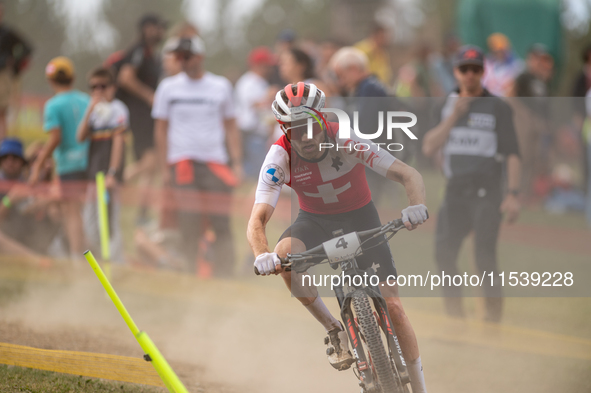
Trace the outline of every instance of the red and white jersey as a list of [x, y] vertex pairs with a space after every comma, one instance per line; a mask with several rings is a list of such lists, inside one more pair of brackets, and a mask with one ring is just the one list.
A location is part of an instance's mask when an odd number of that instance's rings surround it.
[[284, 134], [271, 147], [262, 166], [257, 187], [255, 203], [266, 203], [276, 207], [283, 184], [290, 186], [297, 193], [301, 210], [316, 214], [335, 214], [348, 212], [362, 207], [371, 201], [371, 195], [365, 176], [365, 165], [384, 177], [395, 159], [388, 151], [381, 149], [371, 141], [354, 137], [347, 139], [341, 138], [337, 135], [338, 123], [329, 123], [328, 142], [334, 146], [324, 149], [326, 153], [319, 161], [313, 162], [305, 160], [291, 150], [291, 145]]

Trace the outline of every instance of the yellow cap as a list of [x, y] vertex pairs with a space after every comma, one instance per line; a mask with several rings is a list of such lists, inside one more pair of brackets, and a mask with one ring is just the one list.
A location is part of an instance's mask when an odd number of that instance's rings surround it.
[[506, 50], [510, 48], [510, 42], [507, 36], [501, 33], [493, 33], [487, 38], [487, 43], [491, 51], [497, 51]]
[[60, 71], [64, 74], [65, 77], [70, 78], [74, 78], [74, 66], [72, 62], [69, 58], [62, 56], [52, 59], [47, 65], [45, 69], [45, 74], [48, 79], [55, 79]]

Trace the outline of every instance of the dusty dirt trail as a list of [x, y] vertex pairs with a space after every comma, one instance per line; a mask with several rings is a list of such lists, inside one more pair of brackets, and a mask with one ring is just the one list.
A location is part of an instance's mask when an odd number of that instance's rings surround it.
[[[115, 270], [114, 285], [138, 326], [147, 331], [176, 370], [191, 392], [234, 393], [359, 392], [353, 372], [335, 372], [327, 363], [322, 342], [323, 330], [286, 290], [278, 280], [266, 280], [261, 287], [258, 281], [205, 281], [170, 273], [137, 272], [122, 268]], [[415, 306], [434, 299], [412, 299], [407, 311], [417, 332], [429, 390], [436, 393], [549, 392], [563, 391], [587, 393], [591, 390], [591, 340], [516, 328], [488, 326], [477, 322], [457, 322]], [[19, 269], [0, 268], [0, 286], [8, 283], [16, 289], [0, 301], [0, 341], [44, 348], [99, 352], [140, 357], [141, 350], [91, 272], [83, 270], [66, 277], [58, 271], [24, 273]], [[325, 299], [331, 310], [336, 311], [335, 299]]]

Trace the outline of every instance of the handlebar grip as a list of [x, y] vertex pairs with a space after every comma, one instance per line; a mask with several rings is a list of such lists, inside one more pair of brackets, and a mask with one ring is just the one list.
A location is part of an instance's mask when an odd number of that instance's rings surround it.
[[[404, 224], [401, 218], [399, 219], [392, 220], [395, 227], [398, 227], [404, 225]], [[426, 215], [427, 215], [427, 219], [429, 218], [429, 214], [427, 210]]]
[[[281, 265], [286, 264], [287, 262], [287, 260], [283, 258], [279, 257], [280, 261], [281, 261]], [[260, 272], [259, 272], [257, 267], [255, 265], [254, 267], [254, 271], [255, 275], [260, 275]], [[291, 271], [291, 268], [286, 266], [285, 271]]]

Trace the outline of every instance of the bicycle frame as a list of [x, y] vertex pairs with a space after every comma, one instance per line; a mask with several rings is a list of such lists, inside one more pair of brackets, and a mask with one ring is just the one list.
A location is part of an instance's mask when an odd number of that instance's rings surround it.
[[[358, 326], [353, 313], [352, 300], [355, 292], [364, 291], [368, 297], [372, 299], [375, 310], [374, 315], [381, 330], [387, 339], [389, 359], [394, 365], [403, 388], [410, 380], [406, 365], [396, 333], [388, 312], [386, 301], [382, 296], [378, 287], [371, 286], [367, 287], [354, 285], [347, 285], [347, 293], [341, 285], [335, 286], [334, 290], [341, 310], [341, 316], [351, 344], [359, 373], [360, 385], [364, 392], [372, 392], [377, 390], [378, 385], [370, 368], [373, 363], [368, 361], [363, 344], [365, 340]], [[354, 232], [344, 235], [342, 230], [334, 231], [332, 240], [299, 254], [288, 254], [281, 262], [286, 271], [292, 270], [302, 273], [327, 259], [332, 267], [340, 267], [344, 275], [350, 276], [363, 275], [368, 272], [360, 269], [355, 258], [362, 252], [364, 244], [369, 240], [384, 236], [384, 242], [388, 241], [390, 237], [386, 237], [386, 232], [394, 234], [404, 227], [402, 220], [398, 219], [377, 228], [360, 232]], [[349, 242], [353, 247], [354, 252], [345, 251]], [[338, 242], [333, 240], [339, 236]], [[259, 273], [255, 266], [255, 274]], [[363, 237], [364, 241], [359, 240]]]
[[[354, 319], [351, 303], [353, 293], [357, 290], [364, 290], [373, 301], [377, 314], [378, 324], [387, 338], [390, 357], [394, 362], [402, 383], [404, 385], [411, 382], [397, 337], [387, 309], [387, 305], [385, 300], [381, 295], [378, 288], [372, 287], [360, 287], [352, 286], [346, 294], [342, 285], [338, 285], [334, 289], [341, 311], [341, 316], [344, 324], [347, 331], [354, 355], [357, 360], [357, 368], [359, 372], [360, 386], [364, 389], [372, 389], [377, 385], [371, 370], [367, 372], [371, 364], [366, 357], [359, 329]], [[341, 268], [346, 275], [362, 275], [367, 272], [359, 269], [355, 258], [341, 262]]]

